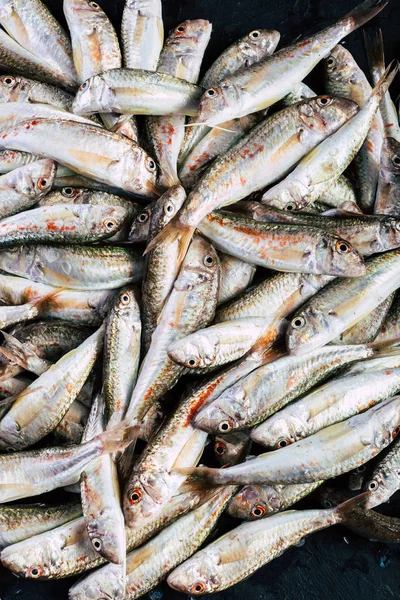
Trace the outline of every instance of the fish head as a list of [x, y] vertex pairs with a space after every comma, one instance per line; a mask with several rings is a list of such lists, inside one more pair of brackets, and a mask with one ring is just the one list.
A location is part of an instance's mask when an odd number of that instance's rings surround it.
[[347, 499], [346, 494], [342, 490], [330, 487], [331, 486], [323, 486], [316, 491], [315, 496], [317, 500], [323, 507], [328, 509], [336, 507]]
[[95, 523], [93, 519], [87, 526], [88, 532], [92, 545], [96, 552], [102, 556], [108, 561], [119, 565], [124, 563], [126, 555], [126, 542], [124, 522], [122, 512], [120, 515], [115, 509], [115, 507], [104, 507], [97, 517]]
[[356, 277], [366, 275], [366, 269], [364, 261], [362, 257], [352, 246], [349, 242], [335, 235], [325, 233], [321, 235], [316, 247], [316, 264], [321, 273], [328, 275], [333, 275], [347, 277]]
[[187, 54], [189, 56], [194, 53], [198, 52], [199, 44], [203, 45], [208, 43], [208, 41], [211, 35], [212, 27], [211, 23], [209, 21], [202, 19], [195, 19], [191, 20], [187, 20], [181, 23], [172, 30], [169, 35], [165, 46], [170, 46], [175, 47], [178, 53], [183, 55]]
[[131, 149], [121, 161], [121, 175], [123, 183], [127, 190], [148, 198], [157, 198], [161, 195], [163, 190], [157, 184], [157, 165], [154, 159], [150, 156], [135, 142], [131, 142]]
[[62, 549], [65, 545], [66, 541], [63, 535], [58, 533], [51, 536], [41, 534], [7, 547], [1, 553], [0, 559], [3, 565], [9, 570], [19, 577], [33, 579], [45, 579], [49, 578], [61, 568], [63, 560], [62, 553]]
[[207, 549], [199, 552], [176, 568], [167, 578], [168, 585], [175, 590], [188, 594], [194, 597], [214, 592], [212, 591], [218, 587], [220, 583], [216, 566], [219, 562], [219, 557], [214, 551]]
[[27, 99], [27, 95], [35, 82], [16, 75], [4, 75], [0, 77], [0, 103], [21, 102]]
[[371, 504], [371, 508], [384, 503], [388, 501], [391, 496], [400, 488], [400, 468], [396, 465], [391, 468], [383, 468], [375, 471], [369, 479], [363, 484], [363, 490], [369, 492], [370, 498], [367, 503], [367, 509]]
[[140, 320], [138, 307], [137, 302], [137, 288], [133, 285], [128, 285], [121, 289], [115, 299], [114, 304], [112, 311], [120, 317], [127, 317], [130, 323], [134, 320], [131, 317], [133, 312], [137, 318], [133, 321], [138, 321], [137, 325], [140, 327]]
[[126, 568], [125, 562], [123, 565], [109, 564], [93, 572], [86, 575], [76, 582], [69, 590], [69, 600], [124, 600], [125, 596], [125, 573], [121, 572]]
[[151, 210], [152, 212], [152, 205], [149, 205], [144, 208], [140, 207], [139, 206], [133, 219], [130, 231], [128, 237], [128, 241], [135, 243], [146, 242], [148, 238], [149, 233]]
[[90, 196], [91, 190], [86, 190], [79, 188], [75, 188], [71, 186], [67, 186], [60, 189], [53, 190], [48, 194], [46, 195], [46, 199], [44, 200], [42, 205], [71, 204], [75, 203], [79, 204], [83, 204], [90, 203]]
[[147, 520], [152, 520], [154, 516], [160, 512], [165, 504], [171, 497], [175, 488], [179, 487], [179, 483], [182, 479], [182, 475], [167, 472], [161, 469], [156, 472], [150, 470], [142, 472], [134, 472], [126, 487], [123, 500], [123, 510], [127, 527], [133, 529], [137, 526], [142, 527]]
[[99, 234], [105, 237], [110, 237], [116, 234], [123, 226], [127, 219], [128, 214], [126, 209], [122, 207], [116, 207], [104, 205], [89, 205], [84, 206], [78, 205], [71, 207], [75, 215], [88, 233], [95, 234]]
[[289, 180], [283, 180], [283, 181], [275, 185], [262, 196], [262, 203], [272, 207], [287, 211], [289, 212], [299, 210], [307, 204], [307, 189], [301, 188], [298, 181], [292, 182]]
[[103, 107], [108, 105], [114, 94], [113, 90], [108, 86], [103, 76], [101, 75], [96, 75], [83, 82], [79, 88], [74, 99], [72, 107], [72, 113], [79, 115], [90, 115], [98, 112], [107, 112], [107, 107], [105, 111]]
[[8, 177], [8, 184], [10, 188], [22, 195], [32, 198], [41, 198], [50, 191], [53, 184], [56, 172], [56, 165], [51, 159], [44, 159], [29, 164], [10, 173]]
[[361, 82], [361, 78], [364, 79], [363, 75], [350, 52], [340, 44], [333, 48], [328, 56], [324, 60], [325, 75], [329, 92], [339, 95], [357, 97], [357, 88]]
[[324, 95], [311, 98], [298, 105], [299, 116], [301, 121], [308, 129], [325, 137], [329, 136], [336, 131], [347, 121], [357, 113], [358, 107], [356, 103], [349, 99]]
[[302, 424], [301, 414], [297, 417], [290, 414], [279, 417], [280, 412], [253, 429], [251, 436], [254, 441], [270, 449], [279, 449], [287, 446], [293, 443], [299, 439], [306, 436], [301, 432], [304, 428]]
[[400, 247], [400, 217], [387, 217], [380, 222], [379, 227], [379, 233], [372, 244], [373, 250], [375, 252], [382, 252]]
[[199, 368], [204, 368], [213, 364], [216, 358], [216, 346], [210, 341], [206, 332], [203, 334], [199, 334], [179, 340], [170, 345], [168, 349], [168, 356], [175, 362], [185, 366], [190, 369]]
[[174, 217], [182, 206], [186, 198], [186, 193], [183, 187], [179, 184], [177, 184], [168, 189], [155, 203], [151, 205], [151, 221], [150, 232], [152, 237]]
[[258, 29], [252, 31], [241, 39], [238, 44], [238, 54], [242, 55], [245, 59], [244, 66], [248, 66], [259, 61], [273, 53], [279, 42], [280, 38], [280, 34], [277, 30], [263, 29]]
[[245, 394], [240, 385], [236, 385], [223, 392], [216, 400], [207, 405], [195, 415], [193, 423], [195, 427], [204, 431], [211, 433], [216, 433], [227, 434], [239, 428], [241, 424], [241, 417], [246, 412], [244, 402]]
[[208, 290], [211, 284], [217, 280], [219, 281], [220, 269], [219, 259], [217, 253], [211, 243], [201, 236], [196, 235], [192, 240], [182, 265], [180, 273], [174, 284], [174, 289], [178, 291], [189, 291], [198, 286], [202, 286]]
[[392, 137], [386, 137], [383, 142], [381, 154], [381, 172], [383, 172], [385, 176], [391, 179], [400, 178], [400, 141], [399, 141]]
[[336, 337], [341, 332], [341, 321], [336, 313], [319, 310], [310, 305], [295, 314], [288, 326], [286, 334], [286, 341], [288, 350], [290, 354], [301, 355], [324, 345]]
[[227, 511], [230, 516], [243, 520], [254, 520], [271, 515], [281, 510], [281, 500], [282, 496], [281, 492], [282, 486], [262, 485], [249, 485], [244, 487], [233, 497], [228, 506]]
[[232, 466], [243, 462], [250, 448], [251, 440], [248, 432], [240, 431], [225, 435], [216, 435], [214, 438], [213, 448], [215, 457], [221, 466], [226, 465]]
[[228, 121], [236, 117], [241, 112], [242, 102], [242, 91], [239, 87], [227, 80], [225, 80], [217, 86], [207, 89], [201, 97], [196, 119], [197, 123], [205, 124], [211, 127]]

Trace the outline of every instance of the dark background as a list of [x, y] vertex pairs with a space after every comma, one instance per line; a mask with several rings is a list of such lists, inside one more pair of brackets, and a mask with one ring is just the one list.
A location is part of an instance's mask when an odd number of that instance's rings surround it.
[[[281, 557], [260, 570], [248, 580], [214, 596], [216, 600], [277, 600], [373, 600], [397, 600], [400, 596], [400, 546], [371, 542], [355, 535], [339, 525], [309, 537], [301, 548], [291, 548]], [[356, 4], [357, 0], [251, 0], [163, 0], [163, 14], [166, 33], [185, 19], [206, 17], [213, 25], [213, 32], [204, 63], [205, 68], [229, 45], [239, 37], [256, 28], [272, 28], [281, 31], [281, 46], [289, 43], [299, 36], [322, 29], [344, 15]], [[66, 600], [73, 578], [60, 581], [38, 582], [18, 579], [0, 567], [0, 600]], [[367, 29], [380, 26], [383, 30], [387, 62], [400, 56], [400, 0], [391, 0], [389, 4]], [[346, 38], [345, 43], [362, 67], [366, 69], [366, 62], [362, 32], [357, 31]], [[104, 8], [119, 32], [124, 0], [95, 0]], [[153, 600], [178, 600], [185, 597], [163, 585], [144, 597]], [[324, 93], [322, 75], [318, 69], [308, 79], [315, 92]], [[62, 14], [62, 0], [46, 0], [47, 5], [65, 26]], [[400, 500], [397, 493], [397, 499], [384, 507], [381, 512], [400, 517]], [[215, 535], [221, 533], [234, 524], [224, 516]], [[400, 77], [392, 85], [392, 99], [396, 99], [400, 92]], [[304, 507], [317, 506], [312, 497], [303, 503]]]

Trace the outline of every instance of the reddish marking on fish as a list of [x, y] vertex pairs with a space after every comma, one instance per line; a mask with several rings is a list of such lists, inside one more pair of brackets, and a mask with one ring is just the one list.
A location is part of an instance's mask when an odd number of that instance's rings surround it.
[[36, 126], [39, 122], [38, 120], [33, 120], [31, 123], [32, 126]]
[[260, 145], [256, 145], [253, 151], [250, 150], [250, 148], [245, 148], [239, 152], [240, 156], [245, 159], [245, 158], [249, 158], [251, 159], [253, 158], [264, 150], [264, 146]]
[[387, 375], [391, 375], [393, 372], [394, 371], [390, 369], [390, 370], [385, 371], [386, 376]]
[[48, 222], [47, 225], [47, 229], [51, 231], [58, 231], [59, 228], [58, 227], [54, 222]]
[[373, 151], [374, 153], [374, 146], [372, 141], [368, 141], [367, 145], [368, 151], [372, 153]]
[[299, 44], [299, 47], [304, 47], [310, 44], [311, 42], [311, 40], [306, 40], [308, 41], [305, 41]]
[[389, 123], [384, 126], [388, 127], [391, 127], [395, 124], [391, 123]]
[[2, 137], [2, 139], [6, 139], [7, 138], [7, 134], [4, 134]]
[[185, 425], [190, 425], [194, 417], [209, 397], [223, 380], [225, 375], [221, 375], [218, 379], [208, 385], [207, 385], [206, 389], [201, 392], [198, 396], [196, 402], [192, 404], [188, 413], [187, 419]]
[[244, 187], [246, 184], [246, 180], [242, 175], [240, 178], [240, 182]]

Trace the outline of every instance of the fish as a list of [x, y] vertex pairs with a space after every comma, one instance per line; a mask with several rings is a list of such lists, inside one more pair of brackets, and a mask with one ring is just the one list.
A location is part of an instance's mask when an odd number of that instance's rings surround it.
[[[146, 257], [145, 275], [142, 284], [142, 306], [143, 342], [146, 352], [150, 346], [153, 334], [157, 326], [164, 305], [172, 289], [179, 270], [178, 253], [179, 248], [177, 243], [169, 245], [161, 243], [151, 252]], [[147, 240], [151, 240], [175, 215], [186, 199], [186, 194], [182, 186], [178, 184], [168, 189], [152, 206], [150, 212]], [[138, 225], [136, 229], [142, 229], [141, 224], [146, 225], [147, 221], [143, 221], [140, 214], [137, 219]], [[136, 232], [135, 239], [138, 237]]]
[[122, 136], [107, 131], [95, 126], [71, 121], [57, 121], [39, 118], [19, 123], [14, 126], [4, 129], [0, 138], [0, 148], [17, 150], [51, 158], [82, 175], [96, 179], [104, 183], [129, 192], [133, 192], [147, 197], [156, 195], [156, 164], [138, 144]]
[[155, 72], [163, 44], [164, 34], [164, 30], [162, 16], [162, 7], [161, 0], [126, 0], [123, 12], [121, 30], [123, 56], [125, 67], [135, 69], [144, 69]]
[[363, 501], [357, 497], [335, 508], [287, 511], [273, 515], [266, 519], [256, 522], [245, 522], [205, 547], [174, 570], [167, 578], [167, 584], [175, 590], [197, 596], [207, 593], [214, 593], [227, 588], [252, 575], [257, 569], [281, 555], [291, 546], [298, 544], [304, 537], [314, 532], [346, 521], [347, 514]]
[[65, 85], [73, 87], [77, 82], [76, 72], [73, 64], [71, 42], [69, 38], [48, 9], [40, 0], [34, 0], [27, 5], [23, 0], [2, 0], [0, 4], [0, 22], [9, 35], [27, 51], [38, 57], [43, 64], [57, 73], [59, 78]]
[[0, 129], [2, 130], [26, 121], [30, 119], [41, 118], [53, 120], [58, 120], [69, 121], [91, 125], [95, 124], [88, 119], [81, 117], [56, 106], [48, 104], [36, 103], [32, 104], [27, 102], [7, 102], [0, 105]]
[[380, 458], [370, 474], [364, 479], [363, 489], [369, 491], [369, 497], [365, 507], [371, 509], [384, 503], [389, 501], [392, 496], [400, 489], [400, 448], [399, 441], [397, 438], [389, 447], [384, 456]]
[[258, 440], [263, 440], [263, 445], [272, 448], [281, 448], [309, 436], [326, 427], [355, 415], [380, 402], [395, 395], [400, 389], [400, 369], [394, 368], [369, 372], [358, 375], [347, 375], [336, 377], [318, 387], [270, 417], [253, 431]]
[[[223, 469], [213, 469], [205, 467], [178, 468], [177, 473], [190, 477], [200, 485], [212, 486], [216, 485], [251, 484], [281, 484], [310, 483], [334, 477], [347, 472], [363, 464], [381, 452], [399, 434], [400, 416], [400, 397], [396, 396], [386, 400], [363, 413], [354, 416], [342, 422], [330, 426], [300, 441], [274, 451], [263, 454], [244, 463]], [[253, 429], [251, 436], [254, 442], [258, 441]]]
[[281, 99], [285, 96], [308, 75], [321, 59], [325, 57], [334, 46], [347, 35], [370, 20], [386, 6], [386, 1], [376, 0], [365, 0], [335, 24], [311, 36], [300, 40], [253, 65], [249, 69], [244, 69], [205, 91], [201, 99], [196, 121], [210, 126], [260, 110], [267, 108]]
[[80, 502], [74, 501], [56, 505], [49, 505], [39, 504], [14, 506], [0, 506], [0, 550], [30, 537], [55, 528], [68, 522], [82, 515], [82, 508]]
[[212, 212], [197, 225], [201, 233], [211, 241], [217, 249], [253, 264], [263, 267], [284, 272], [296, 272], [345, 277], [359, 277], [366, 273], [363, 258], [352, 246], [349, 242], [336, 235], [314, 227], [291, 224], [262, 223], [227, 211]]
[[140, 349], [142, 325], [140, 315], [140, 310], [137, 298], [137, 291], [134, 286], [127, 286], [121, 290], [115, 298], [106, 318], [106, 325], [103, 365], [103, 390], [108, 426], [116, 424], [122, 420], [128, 407], [131, 396], [136, 382], [140, 359]]
[[225, 507], [235, 488], [229, 487], [216, 490], [210, 499], [201, 506], [195, 509], [171, 524], [143, 546], [128, 554], [126, 567], [127, 573], [127, 581], [126, 590], [122, 589], [118, 581], [118, 569], [113, 565], [107, 565], [74, 585], [69, 592], [69, 600], [89, 600], [94, 594], [121, 600], [125, 598], [133, 599], [140, 597], [164, 579], [172, 569], [194, 553], [207, 538]]
[[[166, 73], [197, 85], [201, 64], [211, 35], [212, 25], [204, 19], [186, 20], [177, 26], [169, 35], [164, 44], [157, 66], [157, 72]], [[179, 183], [177, 168], [178, 157], [185, 131], [185, 115], [169, 115], [159, 117], [150, 115], [146, 120], [146, 130], [153, 154], [161, 171], [158, 184], [166, 188]]]
[[23, 450], [33, 445], [53, 430], [65, 415], [72, 403], [77, 397], [103, 347], [104, 327], [102, 326], [75, 349], [71, 350], [45, 371], [21, 394], [15, 398], [13, 404], [7, 413], [0, 421], [0, 445], [3, 450]]
[[56, 86], [32, 79], [19, 75], [5, 74], [0, 76], [0, 103], [22, 103], [45, 104], [51, 105], [66, 111], [71, 111], [74, 96], [68, 92]]
[[251, 521], [268, 517], [278, 512], [284, 511], [291, 506], [310, 494], [324, 482], [317, 482], [312, 483], [285, 485], [255, 485], [245, 486], [235, 494], [229, 503], [227, 509], [227, 513], [234, 518], [246, 521]]
[[67, 205], [42, 206], [2, 219], [0, 225], [0, 247], [6, 247], [21, 243], [59, 243], [70, 244], [94, 242], [105, 240], [116, 234], [123, 226], [127, 218], [125, 208], [101, 205]]
[[190, 369], [210, 369], [237, 360], [246, 354], [256, 342], [265, 329], [268, 323], [268, 318], [250, 317], [249, 318], [226, 321], [199, 330], [171, 344], [168, 349], [168, 356], [175, 362]]
[[143, 274], [143, 259], [138, 250], [114, 246], [86, 246], [72, 245], [68, 246], [42, 245], [35, 245], [27, 246], [19, 245], [4, 250], [0, 255], [0, 261], [1, 267], [4, 271], [30, 279], [34, 282], [80, 290], [102, 290], [118, 288], [129, 283], [140, 281]]
[[131, 228], [128, 237], [128, 241], [135, 243], [147, 242], [149, 236], [150, 220], [153, 204], [154, 203], [150, 203], [150, 204], [138, 211], [134, 218], [132, 222]]
[[48, 159], [44, 159], [26, 165], [0, 176], [0, 218], [8, 217], [22, 211], [30, 208], [39, 202], [50, 190], [55, 177], [56, 171], [54, 162]]
[[[357, 64], [350, 52], [341, 45], [337, 45], [325, 60], [325, 85], [328, 93], [341, 95], [355, 100], [361, 109], [367, 103], [371, 93], [371, 87], [363, 71]], [[355, 160], [356, 182], [359, 194], [359, 202], [361, 209], [365, 212], [372, 213], [378, 181], [380, 156], [384, 134], [384, 125], [379, 111], [371, 123], [371, 127], [361, 148]], [[386, 89], [380, 99], [385, 97]]]
[[223, 253], [219, 253], [220, 265], [221, 269], [219, 295], [218, 296], [218, 304], [222, 304], [231, 301], [247, 289], [252, 283], [256, 270], [256, 266], [231, 256]]
[[294, 314], [286, 335], [287, 347], [290, 353], [297, 354], [302, 354], [319, 347], [331, 341], [357, 323], [380, 304], [398, 288], [400, 280], [400, 250], [394, 250], [369, 258], [366, 262], [367, 275], [356, 279], [338, 279], [319, 292]]
[[213, 439], [213, 446], [214, 456], [220, 466], [229, 466], [243, 462], [251, 449], [251, 439], [248, 431], [236, 431], [226, 435], [222, 434], [215, 435]]
[[148, 251], [163, 239], [171, 243], [178, 238], [180, 249], [180, 259], [182, 261], [194, 230], [205, 217], [218, 207], [234, 203], [274, 182], [289, 172], [298, 161], [327, 136], [336, 130], [356, 112], [356, 105], [351, 101], [343, 99], [333, 99], [330, 103], [317, 97], [278, 112], [257, 125], [222, 156], [218, 158], [204, 174], [189, 195], [181, 210], [148, 246]]
[[374, 212], [378, 214], [383, 214], [400, 215], [400, 142], [391, 136], [384, 139], [381, 152], [378, 186]]
[[[218, 432], [225, 433], [253, 426], [264, 421], [269, 417], [285, 406], [292, 400], [303, 394], [319, 382], [335, 372], [338, 368], [350, 363], [373, 355], [373, 350], [366, 345], [354, 346], [336, 346], [330, 345], [300, 356], [284, 355], [275, 361], [259, 367], [225, 391], [215, 400], [196, 414], [193, 422], [194, 426], [210, 433]], [[258, 428], [254, 429], [252, 435], [260, 429], [263, 431], [263, 424]], [[258, 441], [262, 438], [262, 434], [252, 437]]]
[[[348, 167], [356, 154], [361, 148], [370, 131], [374, 127], [373, 120], [379, 109], [380, 103], [398, 70], [397, 64], [392, 71], [386, 71], [370, 95], [368, 99], [363, 101], [360, 111], [327, 139], [323, 140], [317, 147], [308, 154], [284, 180], [266, 192], [262, 197], [261, 201], [281, 209], [298, 210], [319, 199]], [[372, 173], [368, 165], [367, 175], [371, 174], [370, 195], [374, 196], [377, 184], [378, 160], [382, 143], [378, 144], [374, 139], [374, 146], [376, 154], [374, 158], [376, 177], [373, 184]], [[360, 195], [360, 205], [363, 210], [371, 206], [371, 201], [366, 199], [366, 195]], [[357, 95], [350, 95], [352, 100], [358, 99]]]
[[84, 115], [89, 115], [99, 112], [103, 113], [114, 112], [125, 114], [166, 115], [171, 114], [195, 116], [202, 91], [199, 86], [165, 73], [161, 73], [139, 69], [111, 69], [99, 75], [91, 77], [80, 86], [74, 100], [72, 109], [75, 114]]
[[377, 215], [356, 215], [344, 214], [340, 217], [324, 215], [310, 215], [300, 212], [294, 212], [280, 209], [268, 204], [264, 205], [254, 201], [245, 201], [238, 204], [238, 210], [251, 218], [264, 223], [283, 223], [315, 227], [338, 236], [350, 242], [353, 248], [365, 257], [373, 254], [395, 249], [400, 246], [400, 221], [393, 217], [387, 219]]

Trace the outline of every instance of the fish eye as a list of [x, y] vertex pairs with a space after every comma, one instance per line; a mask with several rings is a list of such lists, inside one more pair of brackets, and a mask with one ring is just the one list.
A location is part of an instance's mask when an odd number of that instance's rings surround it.
[[294, 211], [296, 208], [296, 204], [292, 202], [289, 203], [285, 206], [287, 207], [285, 207], [287, 211]]
[[368, 486], [368, 490], [370, 491], [374, 491], [379, 487], [379, 483], [375, 480], [371, 480]]
[[198, 582], [194, 584], [191, 589], [191, 593], [196, 594], [203, 594], [205, 591], [205, 586], [203, 583], [199, 582]]
[[332, 508], [333, 505], [332, 504], [330, 500], [326, 499], [323, 502], [324, 507], [328, 508]]
[[130, 302], [130, 296], [127, 292], [123, 292], [120, 296], [120, 300], [123, 305], [128, 305]]
[[218, 427], [219, 431], [223, 433], [227, 433], [231, 431], [233, 426], [231, 422], [229, 421], [224, 421], [220, 423]]
[[47, 178], [41, 178], [38, 180], [38, 184], [37, 184], [39, 189], [45, 189], [48, 185], [49, 182], [48, 182]]
[[147, 221], [149, 217], [149, 215], [146, 211], [144, 212], [139, 214], [137, 218], [140, 223], [143, 223]]
[[117, 222], [113, 219], [107, 219], [104, 223], [106, 228], [108, 231], [112, 231], [118, 226]]
[[129, 502], [134, 505], [139, 503], [141, 501], [142, 497], [142, 492], [138, 489], [134, 489], [130, 491], [129, 490], [128, 496]]
[[184, 33], [186, 30], [186, 25], [182, 24], [178, 26], [175, 31], [178, 33]]
[[256, 30], [253, 30], [249, 35], [250, 38], [254, 40], [258, 39], [260, 36], [260, 31]]
[[156, 169], [156, 164], [154, 160], [150, 158], [148, 158], [146, 162], [147, 166], [147, 168], [151, 171], [155, 171]]
[[172, 203], [168, 203], [165, 207], [165, 212], [169, 214], [170, 214], [174, 211], [174, 207]]
[[88, 82], [86, 81], [83, 83], [82, 83], [79, 89], [82, 91], [85, 91], [83, 90], [87, 89], [88, 85]]
[[397, 231], [400, 231], [400, 221], [398, 221], [395, 223], [395, 227]]
[[74, 188], [70, 187], [66, 187], [61, 190], [61, 194], [64, 196], [69, 197], [69, 198], [74, 196], [76, 192], [76, 191]]
[[214, 265], [214, 258], [210, 255], [206, 255], [203, 261], [205, 265], [206, 266], [210, 267]]
[[262, 517], [265, 513], [265, 509], [264, 507], [260, 505], [257, 505], [253, 507], [251, 511], [251, 516], [258, 518]]
[[398, 155], [394, 155], [392, 158], [392, 163], [395, 165], [393, 166], [399, 167], [400, 165], [400, 157]]
[[226, 447], [224, 443], [220, 442], [216, 442], [214, 446], [214, 449], [217, 455], [221, 456], [225, 453], [226, 449]]
[[91, 1], [90, 0], [89, 5], [94, 9], [100, 9], [100, 8], [99, 4], [95, 3], [97, 2]]
[[205, 93], [205, 95], [209, 97], [213, 97], [216, 96], [217, 92], [215, 88], [209, 88]]
[[320, 96], [322, 97], [318, 98], [317, 102], [319, 106], [325, 106], [329, 105], [332, 101], [332, 100], [330, 97], [326, 96]]
[[194, 358], [190, 358], [189, 360], [188, 358], [187, 365], [190, 367], [196, 367], [198, 363], [198, 361]]
[[306, 322], [304, 317], [300, 316], [297, 317], [296, 317], [292, 320], [291, 324], [294, 329], [301, 329], [303, 326], [304, 328], [305, 322]]
[[361, 473], [365, 472], [366, 468], [365, 464], [360, 466], [355, 469], [355, 472], [360, 473]]
[[350, 252], [351, 250], [351, 248], [349, 244], [343, 241], [340, 241], [336, 242], [336, 251], [341, 254], [346, 254]]
[[93, 546], [96, 551], [99, 552], [102, 548], [102, 541], [98, 538], [93, 538], [92, 543]]
[[16, 84], [16, 78], [12, 76], [7, 76], [2, 78], [2, 82], [8, 86], [12, 86], [15, 82]]
[[331, 56], [327, 59], [326, 63], [328, 67], [332, 68], [336, 63], [336, 59], [332, 56]]
[[278, 448], [283, 448], [291, 444], [290, 443], [287, 439], [281, 439], [277, 441], [276, 446]]
[[398, 436], [400, 433], [400, 426], [397, 426], [393, 433], [393, 438]]
[[28, 573], [28, 577], [33, 578], [38, 578], [42, 576], [43, 575], [43, 571], [41, 567], [33, 567], [29, 569]]

